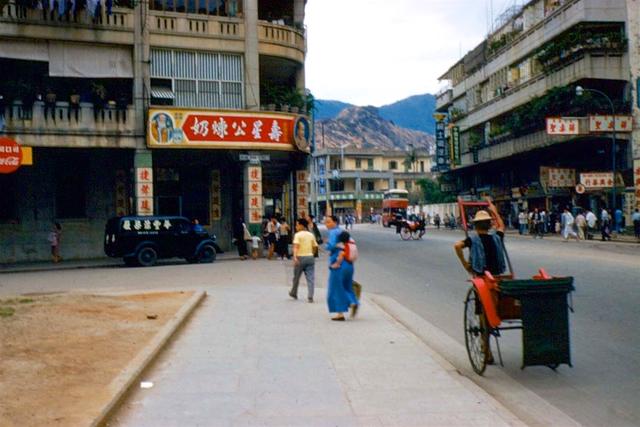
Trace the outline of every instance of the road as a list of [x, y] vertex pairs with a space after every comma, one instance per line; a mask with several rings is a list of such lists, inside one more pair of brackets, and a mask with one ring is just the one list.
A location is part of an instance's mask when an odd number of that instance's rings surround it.
[[[545, 367], [520, 368], [522, 350], [520, 331], [506, 331], [500, 343], [506, 367], [489, 367], [487, 371], [502, 369], [515, 380], [584, 425], [603, 426], [640, 425], [640, 317], [640, 248], [635, 245], [564, 242], [550, 239], [540, 240], [524, 237], [506, 237], [506, 243], [518, 277], [530, 277], [542, 266], [552, 275], [574, 275], [576, 290], [573, 296], [575, 311], [570, 317], [573, 368], [563, 365], [555, 372]], [[357, 267], [357, 279], [363, 283], [368, 291], [391, 296], [462, 344], [464, 340], [462, 321], [464, 299], [468, 288], [467, 277], [454, 254], [452, 244], [464, 236], [458, 231], [430, 230], [422, 241], [401, 241], [395, 231], [372, 225], [362, 225], [353, 233], [358, 242], [360, 257]]]
[[[540, 266], [555, 275], [571, 275], [575, 277], [576, 290], [573, 300], [576, 312], [570, 316], [573, 369], [563, 365], [555, 372], [545, 367], [530, 367], [520, 370], [522, 352], [519, 331], [506, 331], [501, 340], [505, 368], [489, 366], [483, 380], [498, 389], [503, 386], [499, 373], [513, 383], [530, 390], [585, 426], [640, 426], [640, 309], [640, 245], [584, 243], [537, 240], [507, 236], [506, 241], [518, 277], [532, 276]], [[356, 278], [363, 283], [366, 292], [390, 296], [441, 330], [455, 341], [457, 358], [447, 357], [460, 371], [469, 372], [469, 364], [462, 348], [464, 341], [462, 319], [464, 298], [468, 288], [467, 277], [454, 255], [452, 244], [463, 236], [460, 232], [430, 230], [423, 240], [404, 242], [392, 230], [373, 225], [358, 225], [353, 233], [358, 243], [360, 257], [356, 265]], [[0, 296], [35, 292], [152, 289], [206, 289], [213, 286], [234, 284], [238, 280], [248, 282], [257, 278], [253, 261], [241, 262], [231, 258], [214, 264], [192, 265], [177, 263], [151, 268], [131, 268], [113, 267], [61, 271], [0, 274]], [[279, 261], [258, 261], [269, 266], [268, 281], [285, 286], [290, 280], [290, 265]], [[318, 269], [318, 282], [321, 287], [326, 283], [326, 270]], [[510, 389], [507, 383], [503, 388], [507, 394]]]

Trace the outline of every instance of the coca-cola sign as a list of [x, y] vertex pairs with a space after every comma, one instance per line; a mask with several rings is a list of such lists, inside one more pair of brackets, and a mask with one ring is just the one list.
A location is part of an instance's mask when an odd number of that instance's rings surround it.
[[22, 159], [22, 151], [20, 145], [15, 140], [5, 137], [0, 137], [0, 173], [5, 174], [13, 173], [20, 167]]

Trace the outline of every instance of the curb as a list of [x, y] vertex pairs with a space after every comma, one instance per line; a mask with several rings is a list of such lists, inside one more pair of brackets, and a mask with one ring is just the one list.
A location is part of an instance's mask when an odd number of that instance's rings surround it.
[[474, 373], [469, 366], [466, 349], [443, 331], [391, 298], [380, 295], [369, 295], [368, 299], [383, 311], [398, 322], [428, 346], [435, 355], [434, 359], [448, 372], [457, 374], [457, 378], [476, 395], [489, 403], [503, 419], [510, 421], [514, 424], [522, 424], [532, 426], [580, 426], [581, 424], [530, 390], [513, 380], [510, 376], [500, 369], [493, 369], [489, 372], [485, 372], [485, 376], [480, 376]]
[[106, 425], [108, 418], [117, 408], [129, 390], [139, 378], [144, 371], [159, 354], [164, 347], [176, 332], [185, 322], [191, 314], [207, 295], [205, 291], [197, 291], [181, 308], [165, 326], [157, 333], [146, 347], [141, 350], [122, 372], [109, 384], [107, 392], [110, 396], [109, 401], [103, 407], [90, 425], [92, 427], [97, 427]]

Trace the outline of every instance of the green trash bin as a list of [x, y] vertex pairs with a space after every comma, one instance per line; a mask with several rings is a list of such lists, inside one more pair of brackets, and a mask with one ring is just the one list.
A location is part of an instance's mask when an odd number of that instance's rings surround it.
[[519, 300], [521, 304], [522, 334], [523, 344], [523, 359], [521, 368], [528, 366], [542, 365], [554, 368], [563, 363], [571, 366], [570, 343], [567, 296], [574, 290], [573, 277], [542, 280], [505, 280], [500, 283], [500, 292], [504, 295], [513, 297]]

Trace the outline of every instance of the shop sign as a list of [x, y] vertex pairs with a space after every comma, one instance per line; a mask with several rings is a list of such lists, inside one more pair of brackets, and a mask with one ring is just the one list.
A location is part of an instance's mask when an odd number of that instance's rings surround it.
[[451, 130], [452, 140], [452, 156], [451, 154], [452, 162], [456, 165], [461, 165], [461, 156], [460, 141], [459, 126], [453, 126]]
[[219, 170], [211, 170], [210, 204], [211, 210], [210, 214], [211, 218], [211, 221], [218, 221], [222, 218], [221, 211], [222, 208], [221, 203], [221, 178]]
[[635, 201], [635, 207], [639, 209], [640, 209], [640, 159], [637, 159], [633, 161], [634, 165], [634, 181]]
[[580, 183], [575, 186], [575, 190], [577, 194], [584, 194], [586, 190], [586, 187], [582, 184]]
[[138, 215], [145, 216], [152, 216], [154, 211], [153, 206], [153, 197], [139, 197], [135, 200], [137, 200], [137, 207], [136, 211]]
[[552, 187], [550, 188], [559, 187], [574, 187], [576, 184], [576, 170], [567, 168], [549, 168], [541, 167], [541, 183], [545, 183], [547, 187]]
[[442, 192], [455, 192], [456, 190], [456, 185], [453, 183], [442, 183], [440, 186]]
[[153, 183], [153, 172], [152, 168], [147, 168], [143, 167], [141, 168], [137, 168], [136, 171], [136, 178], [137, 176], [136, 182], [141, 183]]
[[152, 168], [146, 167], [136, 168], [136, 211], [137, 215], [145, 216], [154, 215], [153, 196], [153, 172]]
[[553, 117], [547, 117], [546, 120], [546, 131], [548, 135], [579, 135], [579, 118]]
[[308, 175], [306, 170], [297, 170], [296, 173], [296, 207], [297, 213], [299, 217], [306, 217], [307, 212], [308, 208], [308, 196], [309, 194], [307, 180]]
[[115, 208], [116, 216], [123, 216], [127, 215], [128, 211], [128, 206], [127, 186], [126, 184], [127, 180], [127, 176], [126, 171], [122, 170], [117, 170], [115, 180]]
[[446, 148], [445, 129], [445, 125], [444, 121], [437, 121], [435, 125], [436, 141], [436, 163], [438, 171], [444, 171], [448, 169], [447, 165]]
[[[613, 172], [590, 172], [588, 173], [580, 173], [580, 183], [584, 185], [587, 190], [597, 188], [611, 188], [613, 185]], [[617, 181], [616, 186], [624, 186], [621, 174], [616, 174]]]
[[247, 166], [245, 170], [247, 186], [246, 196], [247, 194], [246, 204], [249, 214], [249, 223], [256, 224], [261, 224], [263, 213], [262, 184], [262, 166]]
[[615, 116], [615, 130], [614, 127], [614, 116], [610, 115], [597, 115], [595, 116], [589, 116], [589, 128], [590, 132], [611, 132], [613, 131], [623, 133], [628, 132], [632, 132], [632, 125], [633, 121], [631, 116]]
[[[172, 108], [165, 109], [151, 108], [148, 117], [148, 146], [154, 148], [193, 148], [256, 149], [297, 150], [308, 151], [310, 131], [307, 121], [291, 115], [274, 113], [226, 112]], [[298, 134], [294, 135], [294, 127], [296, 123], [300, 129]]]
[[13, 139], [5, 137], [0, 137], [0, 174], [7, 174], [15, 172], [21, 165], [22, 159], [22, 151], [20, 145]]

